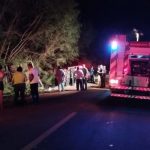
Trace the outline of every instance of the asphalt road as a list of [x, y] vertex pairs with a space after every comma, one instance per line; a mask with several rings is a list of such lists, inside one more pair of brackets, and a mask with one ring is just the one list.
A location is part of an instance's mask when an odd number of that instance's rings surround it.
[[0, 115], [0, 150], [29, 150], [33, 149], [40, 150], [150, 150], [150, 102], [146, 101], [136, 101], [125, 99], [126, 100], [118, 99], [113, 99], [109, 97], [109, 90], [105, 89], [91, 88], [86, 91], [80, 92], [76, 92], [75, 90], [58, 93], [58, 92], [48, 94], [41, 95], [41, 100], [38, 105], [34, 105], [29, 103], [24, 106], [14, 107], [15, 106], [7, 107]]

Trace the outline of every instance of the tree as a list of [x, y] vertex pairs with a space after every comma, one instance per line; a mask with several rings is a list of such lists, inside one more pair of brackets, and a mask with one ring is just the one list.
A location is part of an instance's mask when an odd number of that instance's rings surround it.
[[80, 26], [78, 22], [78, 16], [79, 12], [76, 8], [76, 3], [72, 0], [63, 0], [63, 4], [61, 0], [27, 0], [5, 0], [0, 2], [0, 6], [1, 10], [0, 15], [0, 58], [6, 62], [13, 61], [19, 58], [32, 58], [37, 59], [45, 65], [55, 64], [58, 63], [58, 60], [62, 59], [64, 63], [71, 61], [78, 56], [78, 40], [80, 32]]
[[[43, 61], [43, 60], [47, 60], [44, 63], [54, 62], [53, 63], [53, 64], [65, 63], [71, 61], [76, 57], [78, 56], [78, 41], [80, 33], [80, 26], [77, 19], [78, 19], [78, 14], [79, 14], [78, 10], [75, 9], [76, 5], [77, 4], [73, 1], [75, 0], [65, 0], [65, 2], [63, 4], [61, 0], [56, 0], [58, 1], [53, 0], [53, 4], [51, 1], [51, 5], [49, 4], [47, 4], [48, 8], [48, 13], [52, 15], [49, 15], [51, 16], [45, 15], [49, 17], [49, 20], [45, 22], [45, 24], [41, 27], [43, 28], [47, 27], [47, 28], [44, 33], [46, 38], [45, 39], [46, 46], [45, 49], [45, 53], [40, 57], [43, 63]], [[47, 1], [46, 1], [46, 2], [50, 3]], [[61, 60], [61, 62], [58, 61]], [[61, 6], [60, 4], [61, 2]]]
[[82, 20], [84, 21], [80, 20], [83, 22], [82, 25], [81, 29], [82, 29], [81, 35], [79, 41], [79, 50], [81, 59], [87, 59], [92, 61], [93, 60], [94, 62], [95, 58], [95, 57], [93, 53], [95, 52], [95, 47], [96, 43], [95, 42], [98, 35], [97, 31], [96, 30], [92, 24], [91, 25], [90, 21]]

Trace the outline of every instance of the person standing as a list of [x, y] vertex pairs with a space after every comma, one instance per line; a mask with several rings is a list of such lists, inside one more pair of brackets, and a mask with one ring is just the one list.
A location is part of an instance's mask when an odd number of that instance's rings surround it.
[[101, 87], [104, 88], [105, 88], [105, 84], [106, 72], [106, 66], [103, 65], [102, 68], [102, 77], [101, 75], [102, 82]]
[[91, 83], [95, 83], [94, 80], [94, 70], [93, 65], [90, 69], [90, 79]]
[[99, 65], [97, 70], [98, 76], [98, 84], [100, 88], [102, 85], [102, 65]]
[[28, 77], [30, 85], [31, 94], [33, 103], [38, 103], [39, 101], [39, 93], [38, 89], [39, 79], [39, 72], [37, 68], [33, 67], [34, 66], [30, 63], [27, 65], [28, 69]]
[[86, 64], [83, 64], [82, 69], [84, 74], [83, 81], [83, 89], [86, 90], [87, 90], [87, 82], [88, 74], [88, 70], [85, 65]]
[[21, 66], [20, 65], [17, 69], [17, 71], [13, 74], [12, 81], [14, 89], [14, 102], [15, 104], [19, 104], [18, 97], [19, 99], [19, 97], [21, 98], [20, 102], [21, 102], [20, 104], [24, 104], [25, 100], [24, 102], [25, 92], [26, 85], [25, 83], [27, 80], [26, 75], [21, 71], [23, 70]]
[[71, 68], [69, 70], [70, 78], [69, 85], [73, 86], [73, 81], [74, 83], [73, 78], [74, 80], [73, 76], [73, 72]]
[[59, 68], [61, 67], [59, 65], [56, 71], [56, 74], [55, 74], [58, 85], [58, 88], [59, 92], [64, 91], [64, 86], [65, 74], [63, 70], [64, 69]]
[[81, 69], [80, 70], [78, 66], [75, 72], [74, 71], [74, 76], [76, 80], [76, 88], [78, 92], [80, 87], [80, 90], [83, 90], [83, 82], [84, 74], [82, 70]]
[[3, 81], [5, 74], [3, 70], [2, 69], [2, 65], [0, 63], [0, 108], [2, 112], [3, 108], [3, 92], [4, 88]]

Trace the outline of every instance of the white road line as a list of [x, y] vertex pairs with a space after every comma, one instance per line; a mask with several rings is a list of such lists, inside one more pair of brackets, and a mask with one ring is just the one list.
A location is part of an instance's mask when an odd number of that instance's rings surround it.
[[73, 112], [71, 113], [64, 118], [52, 127], [50, 128], [34, 140], [30, 143], [21, 149], [22, 150], [30, 150], [34, 148], [46, 138], [54, 132], [59, 128], [62, 126], [68, 121], [72, 118], [77, 114], [77, 112]]

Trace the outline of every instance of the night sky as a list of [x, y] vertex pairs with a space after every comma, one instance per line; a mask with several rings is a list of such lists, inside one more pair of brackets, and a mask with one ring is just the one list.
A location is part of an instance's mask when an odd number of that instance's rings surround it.
[[109, 30], [109, 31], [114, 32], [126, 33], [131, 31], [134, 27], [140, 30], [146, 34], [150, 32], [148, 31], [150, 26], [150, 1], [148, 0], [93, 0], [89, 1], [83, 0], [77, 0], [80, 2], [81, 14], [83, 19], [87, 19], [91, 21], [94, 24], [95, 28], [99, 29], [100, 31], [101, 32]]
[[103, 55], [101, 56], [105, 59], [109, 59], [108, 53], [106, 49], [106, 46], [108, 38], [113, 34], [117, 34], [117, 33], [129, 35], [132, 33], [133, 28], [137, 29], [144, 34], [141, 38], [142, 42], [144, 40], [149, 41], [150, 39], [150, 1], [148, 0], [88, 0], [78, 0], [80, 8], [80, 15], [82, 22], [89, 20], [96, 30], [98, 34], [95, 43], [97, 51], [98, 54], [98, 52]]

